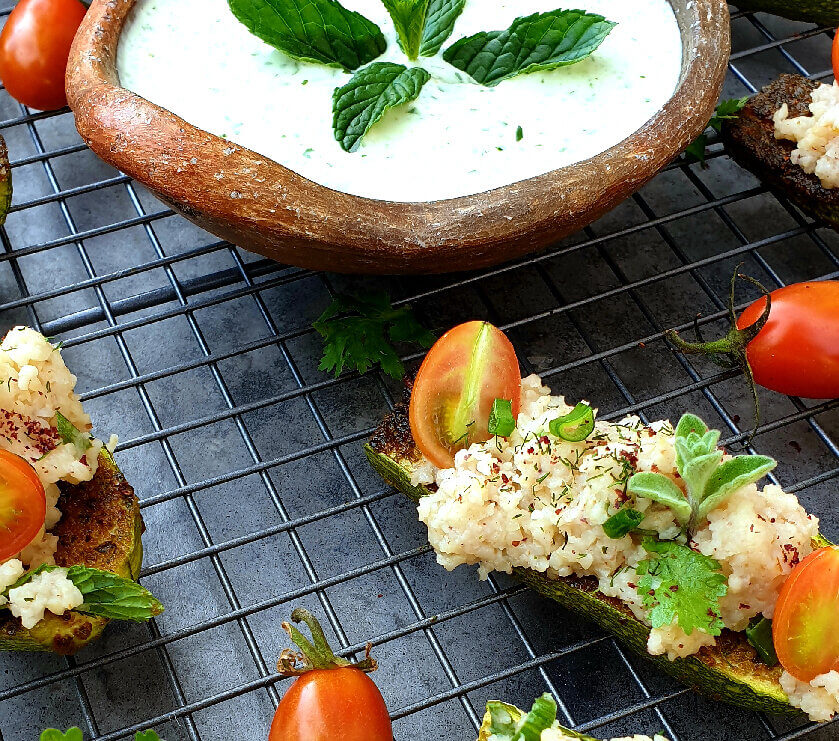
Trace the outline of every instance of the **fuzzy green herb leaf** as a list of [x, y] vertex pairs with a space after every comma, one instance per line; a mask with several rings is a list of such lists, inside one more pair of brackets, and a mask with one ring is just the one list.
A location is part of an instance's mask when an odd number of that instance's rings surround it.
[[636, 570], [639, 577], [638, 592], [650, 612], [649, 616], [653, 627], [659, 628], [676, 622], [688, 636], [698, 627], [713, 636], [719, 635], [724, 625], [720, 615], [719, 599], [728, 592], [727, 580], [717, 561], [674, 541], [661, 541], [647, 536], [642, 542], [644, 549], [654, 557], [640, 562]]
[[420, 56], [434, 56], [439, 52], [442, 46], [452, 33], [456, 22], [465, 7], [466, 0], [430, 0], [428, 7], [424, 30], [420, 47]]
[[586, 439], [594, 429], [595, 423], [594, 411], [589, 405], [581, 402], [568, 414], [552, 420], [549, 425], [550, 433], [568, 442], [579, 442]]
[[609, 517], [603, 524], [603, 530], [608, 537], [614, 539], [620, 539], [637, 528], [643, 520], [645, 515], [639, 511], [629, 508], [624, 508]]
[[363, 374], [378, 363], [383, 371], [394, 378], [403, 378], [405, 370], [391, 342], [408, 342], [428, 349], [434, 342], [436, 337], [420, 324], [409, 307], [394, 308], [388, 296], [383, 293], [371, 293], [363, 296], [338, 296], [312, 325], [324, 340], [324, 353], [319, 366], [320, 371], [334, 372], [337, 378], [345, 368], [355, 370]]
[[627, 491], [637, 496], [642, 496], [670, 507], [682, 527], [692, 530], [714, 509], [719, 506], [736, 490], [759, 480], [777, 465], [770, 457], [753, 455], [736, 457], [722, 463], [723, 453], [717, 446], [721, 432], [709, 429], [700, 418], [691, 414], [684, 414], [676, 428], [674, 442], [677, 469], [685, 487], [684, 491], [670, 479], [662, 474], [651, 472], [640, 472], [633, 475], [628, 482]]
[[[747, 97], [737, 99], [729, 99], [720, 102], [710, 120], [708, 126], [718, 133], [720, 133], [724, 121], [736, 119], [738, 114], [750, 99]], [[704, 133], [696, 138], [686, 149], [685, 153], [692, 159], [704, 164], [706, 159], [706, 149], [708, 141], [708, 136]]]
[[65, 733], [57, 729], [50, 728], [43, 731], [40, 736], [40, 741], [83, 741], [83, 734], [80, 728], [76, 727], [71, 727]]
[[64, 443], [73, 443], [77, 449], [83, 452], [89, 449], [92, 445], [89, 436], [80, 431], [65, 417], [57, 411], [56, 416], [56, 429], [61, 438]]
[[616, 24], [606, 20], [603, 16], [578, 10], [557, 10], [518, 18], [507, 30], [480, 33], [458, 40], [444, 52], [443, 59], [468, 74], [479, 83], [490, 86], [520, 74], [548, 70], [577, 63], [591, 55], [600, 45]]
[[425, 83], [430, 79], [430, 74], [422, 68], [407, 68], [403, 65], [386, 62], [376, 62], [357, 72], [347, 84], [336, 89], [333, 94], [333, 126], [336, 139], [345, 151], [352, 152], [369, 129], [382, 118], [388, 110], [416, 99]]
[[140, 731], [135, 733], [134, 741], [161, 741], [160, 737], [155, 731], [151, 730], [144, 731]]
[[386, 50], [387, 42], [378, 26], [359, 13], [347, 9], [335, 0], [228, 0], [229, 7], [238, 20], [244, 24], [251, 33], [293, 58], [354, 70], [377, 58]]
[[430, 0], [382, 0], [390, 15], [397, 33], [400, 46], [409, 59], [414, 60], [418, 58], [426, 23]]
[[526, 715], [513, 706], [497, 701], [488, 701], [487, 706], [491, 720], [489, 735], [498, 741], [539, 741], [543, 731], [551, 727], [556, 720], [557, 710], [556, 702], [550, 694], [546, 693], [535, 700], [531, 709]]
[[503, 399], [494, 399], [490, 413], [488, 423], [488, 431], [490, 435], [498, 435], [502, 437], [509, 437], [516, 428], [516, 420], [512, 412], [512, 404], [511, 400]]

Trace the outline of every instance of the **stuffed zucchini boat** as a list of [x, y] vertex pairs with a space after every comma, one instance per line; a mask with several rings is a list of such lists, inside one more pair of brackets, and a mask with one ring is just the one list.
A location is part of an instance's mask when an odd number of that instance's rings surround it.
[[60, 349], [34, 330], [18, 327], [9, 332], [0, 344], [0, 650], [30, 650], [72, 654], [100, 635], [110, 619], [147, 620], [163, 610], [159, 602], [137, 582], [141, 565], [143, 524], [136, 496], [104, 444], [87, 433], [91, 425], [74, 390], [76, 380], [62, 360]]
[[[494, 700], [488, 701], [477, 741], [599, 741], [594, 738], [563, 727], [556, 720], [557, 704], [547, 692], [534, 702], [531, 710], [527, 712], [507, 703]], [[611, 741], [668, 741], [662, 735], [653, 736], [639, 735], [611, 739]]]
[[[429, 352], [414, 383], [409, 404], [399, 404], [365, 446], [371, 464], [387, 482], [416, 501], [440, 565], [478, 564], [481, 579], [494, 570], [511, 573], [531, 588], [595, 622], [669, 674], [709, 696], [741, 707], [778, 713], [808, 712], [813, 719], [828, 720], [839, 708], [839, 642], [832, 634], [839, 612], [827, 588], [812, 600], [806, 592], [791, 596], [782, 623], [770, 621], [780, 604], [779, 594], [810, 554], [827, 551], [830, 576], [836, 551], [818, 534], [818, 521], [803, 510], [796, 497], [771, 484], [761, 490], [755, 485], [776, 463], [765, 456], [730, 456], [717, 446], [719, 435], [694, 415], [685, 415], [676, 427], [664, 421], [646, 425], [632, 415], [616, 423], [596, 421], [594, 409], [584, 403], [571, 407], [544, 387], [537, 376], [520, 379], [514, 350], [502, 333], [487, 323], [471, 322], [447, 333]], [[807, 619], [806, 603], [831, 615], [824, 625]], [[788, 636], [803, 635], [810, 643], [787, 647]], [[780, 633], [786, 662], [780, 666], [775, 655]], [[797, 580], [799, 592], [815, 580]], [[821, 643], [821, 653], [806, 654]]]

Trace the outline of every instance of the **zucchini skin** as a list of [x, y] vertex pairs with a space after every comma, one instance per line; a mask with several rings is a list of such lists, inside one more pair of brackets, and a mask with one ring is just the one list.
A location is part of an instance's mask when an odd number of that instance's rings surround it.
[[839, 0], [733, 0], [733, 4], [742, 10], [764, 12], [781, 16], [789, 19], [815, 23], [824, 26], [834, 26], [839, 25]]
[[[758, 661], [756, 653], [743, 634], [724, 630], [714, 647], [703, 647], [696, 655], [671, 661], [664, 656], [652, 656], [646, 649], [650, 629], [637, 619], [630, 610], [617, 599], [607, 597], [598, 592], [593, 579], [574, 577], [552, 579], [542, 573], [528, 569], [514, 568], [514, 576], [536, 592], [587, 618], [615, 637], [629, 649], [688, 686], [714, 699], [747, 709], [786, 715], [799, 715], [801, 711], [790, 704], [779, 683], [781, 667], [771, 668]], [[404, 445], [396, 448], [398, 460], [381, 451], [381, 444], [393, 435], [394, 422], [389, 418], [365, 447], [365, 452], [372, 466], [386, 482], [415, 501], [430, 491], [423, 486], [412, 486], [410, 482], [410, 467], [417, 453], [407, 453]], [[822, 539], [813, 545], [821, 546], [828, 543]]]
[[[56, 563], [61, 566], [80, 564], [109, 571], [136, 581], [139, 575], [143, 554], [141, 537], [144, 528], [137, 499], [132, 488], [126, 481], [110, 453], [104, 447], [100, 453], [97, 472], [92, 480], [75, 486], [63, 485], [59, 505], [63, 517], [53, 532], [59, 535], [59, 548], [56, 554]], [[38, 651], [72, 655], [101, 635], [109, 619], [70, 611], [61, 616], [45, 613], [44, 619], [31, 629], [24, 629], [19, 620], [5, 610], [0, 612], [0, 651]]]

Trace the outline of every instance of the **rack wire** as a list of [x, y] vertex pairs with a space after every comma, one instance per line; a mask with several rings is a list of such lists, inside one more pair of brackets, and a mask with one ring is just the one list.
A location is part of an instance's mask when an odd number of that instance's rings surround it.
[[[437, 566], [411, 506], [376, 478], [364, 461], [360, 445], [402, 392], [398, 384], [375, 373], [331, 378], [316, 370], [320, 348], [310, 324], [337, 291], [384, 287], [439, 331], [468, 318], [485, 317], [508, 331], [527, 370], [542, 374], [555, 391], [596, 401], [604, 416], [675, 417], [690, 407], [724, 430], [728, 446], [745, 445], [751, 420], [749, 397], [737, 375], [672, 353], [661, 340], [664, 328], [689, 329], [696, 310], [708, 332], [721, 330], [728, 279], [737, 264], [772, 288], [801, 280], [839, 278], [838, 236], [741, 171], [714, 142], [705, 168], [679, 160], [611, 214], [544, 253], [484, 271], [431, 278], [350, 278], [282, 266], [216, 240], [173, 214], [129, 178], [103, 164], [78, 140], [70, 112], [32, 113], [0, 92], [0, 126], [11, 151], [16, 200], [0, 238], [0, 332], [22, 322], [61, 340], [98, 434], [121, 433], [117, 459], [137, 491], [148, 527], [143, 581], [167, 604], [167, 612], [147, 626], [113, 625], [104, 638], [74, 658], [27, 654], [0, 656], [0, 741], [32, 741], [44, 727], [81, 726], [88, 738], [109, 741], [152, 727], [168, 740], [263, 739], [284, 686], [272, 669], [284, 642], [279, 623], [299, 604], [319, 614], [342, 655], [356, 655], [370, 638], [382, 667], [376, 678], [392, 711], [397, 740], [474, 738], [486, 698], [498, 697], [524, 705], [546, 690], [556, 695], [564, 724], [602, 736], [663, 731], [672, 740], [837, 739], [839, 728], [733, 709], [685, 690], [621, 648], [612, 638], [502, 576], [481, 583], [469, 568], [447, 573]], [[772, 480], [799, 494], [828, 537], [838, 535], [839, 402], [808, 401], [762, 393], [763, 420], [752, 445], [781, 461]], [[749, 94], [784, 70], [829, 80], [829, 31], [732, 9], [733, 50], [724, 97]]]

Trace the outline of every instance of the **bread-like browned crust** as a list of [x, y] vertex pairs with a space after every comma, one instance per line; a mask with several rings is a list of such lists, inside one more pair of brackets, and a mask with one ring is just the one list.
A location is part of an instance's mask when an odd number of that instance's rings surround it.
[[104, 160], [146, 185], [166, 203], [203, 228], [242, 247], [291, 265], [336, 271], [371, 273], [434, 273], [477, 268], [508, 260], [544, 247], [592, 222], [640, 187], [673, 158], [704, 129], [716, 102], [725, 73], [730, 46], [729, 18], [725, 0], [671, 0], [682, 28], [684, 55], [682, 81], [672, 99], [641, 129], [614, 147], [586, 161], [521, 182], [473, 196], [421, 203], [399, 203], [361, 198], [325, 188], [252, 151], [198, 129], [172, 113], [120, 87], [115, 63], [120, 31], [134, 0], [94, 0], [73, 43], [67, 71], [67, 96], [83, 140]]
[[787, 197], [800, 208], [815, 217], [823, 219], [835, 227], [839, 227], [839, 189], [824, 189], [815, 175], [807, 174], [801, 167], [790, 160], [790, 154], [795, 147], [793, 142], [775, 139], [773, 115], [784, 103], [788, 105], [791, 117], [809, 114], [810, 94], [820, 83], [796, 74], [784, 74], [750, 99], [737, 118], [724, 123], [722, 134], [728, 151], [734, 160]]

